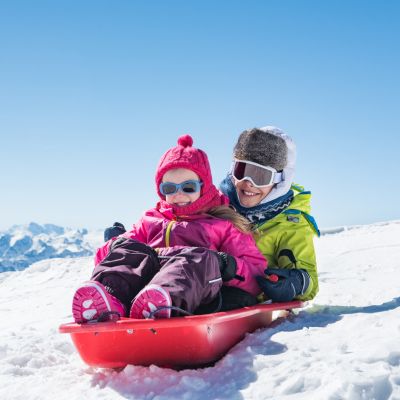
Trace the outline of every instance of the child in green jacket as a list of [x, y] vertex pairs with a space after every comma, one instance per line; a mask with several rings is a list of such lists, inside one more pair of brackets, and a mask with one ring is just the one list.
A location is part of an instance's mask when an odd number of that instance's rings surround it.
[[242, 132], [234, 148], [234, 158], [231, 171], [221, 184], [221, 190], [229, 197], [231, 205], [254, 225], [254, 234], [257, 245], [268, 261], [268, 268], [265, 272], [265, 277], [258, 277], [258, 283], [267, 298], [279, 302], [290, 301], [294, 299], [307, 300], [314, 298], [318, 291], [318, 278], [313, 238], [316, 233], [319, 237], [319, 230], [310, 212], [310, 203], [311, 193], [292, 183], [294, 177], [296, 157], [296, 147], [292, 139], [278, 128], [269, 126], [262, 128], [256, 128]]

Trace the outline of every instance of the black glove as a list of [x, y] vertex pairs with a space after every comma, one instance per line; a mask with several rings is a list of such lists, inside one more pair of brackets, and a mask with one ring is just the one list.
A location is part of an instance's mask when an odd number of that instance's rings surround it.
[[292, 301], [297, 296], [304, 294], [308, 288], [310, 283], [310, 277], [307, 271], [303, 269], [276, 269], [272, 268], [264, 270], [267, 277], [258, 276], [256, 279], [260, 287], [267, 297], [274, 302], [283, 302]]
[[220, 271], [223, 282], [230, 281], [230, 280], [235, 278], [241, 280], [243, 280], [243, 278], [236, 275], [237, 268], [237, 264], [235, 258], [232, 256], [226, 253], [222, 252], [217, 252], [216, 254], [218, 255]]
[[109, 227], [105, 229], [104, 234], [104, 240], [105, 242], [109, 240], [114, 237], [118, 236], [126, 232], [124, 225], [118, 222], [115, 222], [112, 227]]

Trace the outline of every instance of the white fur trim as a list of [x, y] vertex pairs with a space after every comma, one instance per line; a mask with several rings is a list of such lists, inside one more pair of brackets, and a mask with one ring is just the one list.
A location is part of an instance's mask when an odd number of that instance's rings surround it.
[[259, 204], [264, 204], [276, 199], [282, 196], [288, 192], [294, 180], [296, 160], [296, 146], [294, 142], [291, 137], [286, 134], [280, 129], [276, 127], [272, 126], [266, 126], [258, 129], [280, 137], [285, 140], [288, 149], [287, 160], [287, 164], [283, 171], [283, 176], [284, 180], [274, 186], [274, 187], [271, 191]]

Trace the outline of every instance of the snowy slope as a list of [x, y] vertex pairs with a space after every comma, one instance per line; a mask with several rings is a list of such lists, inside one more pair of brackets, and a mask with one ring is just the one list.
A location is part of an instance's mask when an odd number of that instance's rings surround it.
[[4, 232], [0, 232], [0, 272], [24, 269], [33, 263], [44, 259], [55, 258], [79, 257], [92, 255], [94, 250], [102, 239], [100, 232], [89, 232], [85, 229], [78, 229], [66, 228], [50, 224], [40, 225], [33, 222], [27, 225], [17, 225]]
[[400, 399], [400, 221], [346, 229], [339, 233], [327, 234], [316, 241], [320, 275], [320, 293], [305, 311], [273, 328], [260, 330], [248, 336], [212, 368], [178, 371], [154, 367], [129, 366], [119, 373], [109, 370], [97, 370], [83, 365], [68, 336], [59, 334], [57, 329], [60, 324], [71, 320], [70, 302], [74, 288], [89, 277], [92, 266], [91, 257], [40, 261], [23, 271], [0, 274], [0, 399], [195, 399], [380, 399]]

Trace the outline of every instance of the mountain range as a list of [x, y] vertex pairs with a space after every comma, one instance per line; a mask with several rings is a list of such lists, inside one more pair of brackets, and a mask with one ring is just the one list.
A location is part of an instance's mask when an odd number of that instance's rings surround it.
[[66, 258], [86, 256], [90, 256], [100, 244], [102, 239], [100, 231], [89, 231], [85, 229], [64, 228], [53, 224], [46, 224], [42, 225], [32, 222], [26, 225], [14, 225], [9, 229], [0, 233], [0, 272], [22, 270], [26, 268], [33, 263], [41, 260], [55, 258]]

